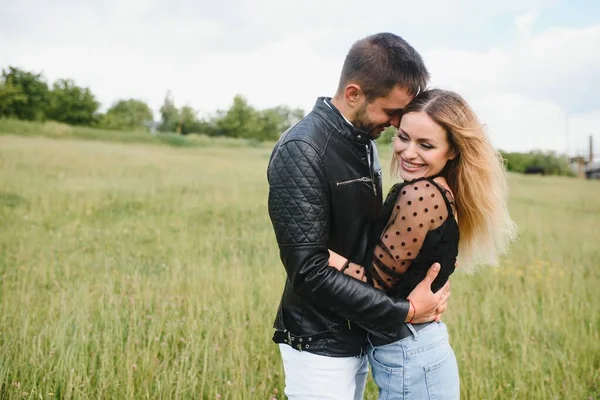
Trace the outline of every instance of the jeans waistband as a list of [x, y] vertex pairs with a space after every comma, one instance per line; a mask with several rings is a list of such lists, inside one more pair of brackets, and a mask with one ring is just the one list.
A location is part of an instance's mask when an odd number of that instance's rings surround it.
[[432, 322], [426, 322], [428, 323], [417, 324], [413, 324], [403, 323], [400, 328], [400, 332], [398, 336], [394, 340], [390, 340], [373, 335], [369, 333], [369, 340], [373, 346], [379, 346], [389, 344], [413, 335], [413, 330], [417, 332], [423, 329], [432, 324]]

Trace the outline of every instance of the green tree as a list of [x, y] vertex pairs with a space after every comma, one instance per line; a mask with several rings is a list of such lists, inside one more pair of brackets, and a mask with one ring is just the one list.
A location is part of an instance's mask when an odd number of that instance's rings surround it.
[[264, 140], [275, 140], [285, 131], [304, 117], [304, 112], [300, 108], [292, 109], [287, 106], [278, 106], [276, 107], [267, 109], [259, 112], [263, 125], [257, 139]]
[[4, 82], [0, 81], [0, 117], [16, 117], [16, 113], [15, 110], [21, 107], [27, 103], [27, 96], [24, 95], [20, 88], [13, 86], [11, 82]]
[[184, 106], [179, 110], [180, 120], [180, 130], [182, 134], [199, 133], [201, 134], [214, 135], [215, 131], [214, 125], [210, 122], [199, 118], [196, 111], [192, 107], [188, 106]]
[[227, 112], [218, 111], [218, 116], [216, 123], [217, 134], [222, 136], [239, 137], [251, 137], [255, 136], [255, 131], [261, 123], [259, 116], [255, 109], [249, 105], [246, 99], [240, 95], [236, 95], [233, 100], [233, 104]]
[[49, 119], [74, 125], [92, 125], [96, 123], [98, 119], [97, 111], [100, 105], [89, 89], [76, 86], [72, 80], [68, 79], [60, 79], [53, 84], [53, 89], [51, 93], [47, 116]]
[[291, 109], [286, 106], [280, 106], [259, 111], [253, 108], [243, 96], [239, 95], [234, 97], [232, 106], [225, 112], [219, 111], [218, 116], [215, 122], [215, 130], [217, 135], [264, 140], [270, 140], [277, 139], [281, 133], [297, 122], [304, 116], [304, 112], [299, 109]]
[[41, 74], [25, 71], [15, 67], [8, 67], [8, 71], [3, 69], [2, 74], [2, 92], [3, 101], [0, 105], [0, 115], [12, 117], [25, 120], [44, 120], [46, 108], [49, 96], [49, 90], [44, 78]]
[[130, 99], [126, 100], [121, 100], [115, 103], [106, 113], [102, 118], [101, 123], [101, 128], [120, 130], [149, 130], [153, 122], [153, 114], [151, 109], [145, 102], [134, 99]]
[[169, 91], [166, 96], [163, 104], [160, 109], [161, 121], [158, 127], [158, 130], [164, 132], [180, 132], [180, 116], [179, 111], [175, 105], [173, 97], [170, 91]]
[[199, 122], [196, 111], [190, 106], [183, 106], [179, 111], [179, 115], [180, 131], [182, 134], [186, 134], [194, 132], [198, 132], [197, 129], [199, 125]]

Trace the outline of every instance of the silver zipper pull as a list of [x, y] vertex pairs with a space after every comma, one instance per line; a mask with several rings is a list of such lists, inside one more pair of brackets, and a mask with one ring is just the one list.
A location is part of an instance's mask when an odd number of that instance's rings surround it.
[[374, 176], [374, 172], [372, 169], [371, 154], [371, 150], [368, 144], [365, 144], [366, 151], [369, 171], [371, 178], [373, 191], [375, 196], [377, 195], [376, 185]]

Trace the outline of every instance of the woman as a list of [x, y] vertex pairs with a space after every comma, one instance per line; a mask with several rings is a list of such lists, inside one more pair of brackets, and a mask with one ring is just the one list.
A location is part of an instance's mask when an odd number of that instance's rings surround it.
[[[436, 89], [420, 92], [405, 109], [393, 145], [392, 172], [400, 175], [404, 182], [393, 186], [385, 201], [381, 220], [374, 234], [372, 259], [360, 266], [331, 251], [330, 265], [356, 278], [370, 283], [394, 297], [411, 299], [410, 293], [425, 276], [429, 267], [436, 262], [441, 264], [440, 272], [431, 287], [434, 292], [443, 286], [454, 271], [459, 254], [461, 269], [470, 270], [478, 264], [495, 264], [498, 256], [515, 236], [516, 228], [507, 211], [506, 202], [507, 185], [502, 160], [492, 146], [475, 114], [465, 100], [454, 92]], [[369, 357], [375, 382], [380, 389], [380, 399], [459, 399], [459, 380], [457, 363], [449, 343], [447, 329], [443, 322], [435, 321], [421, 324], [407, 324], [412, 335], [391, 343], [373, 335], [369, 337]], [[408, 315], [415, 315], [413, 302]]]

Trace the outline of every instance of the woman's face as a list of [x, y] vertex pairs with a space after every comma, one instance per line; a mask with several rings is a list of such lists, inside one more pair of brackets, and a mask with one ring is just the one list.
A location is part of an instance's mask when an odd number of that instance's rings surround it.
[[398, 158], [399, 172], [403, 180], [408, 181], [423, 177], [433, 176], [441, 172], [445, 166], [448, 160], [456, 158], [454, 152], [450, 147], [445, 130], [424, 112], [411, 112], [402, 116], [399, 129], [393, 145], [395, 154]]

